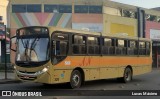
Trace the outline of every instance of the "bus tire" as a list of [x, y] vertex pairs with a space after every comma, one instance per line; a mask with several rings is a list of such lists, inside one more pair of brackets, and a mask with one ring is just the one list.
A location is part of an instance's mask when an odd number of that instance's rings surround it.
[[126, 69], [125, 67], [123, 78], [122, 76], [122, 81], [125, 83], [130, 82], [132, 79], [132, 72], [131, 68], [127, 67]]
[[75, 70], [73, 71], [72, 71], [70, 79], [70, 86], [72, 89], [77, 88], [79, 88], [81, 86], [82, 82], [82, 76], [80, 72], [81, 71]]

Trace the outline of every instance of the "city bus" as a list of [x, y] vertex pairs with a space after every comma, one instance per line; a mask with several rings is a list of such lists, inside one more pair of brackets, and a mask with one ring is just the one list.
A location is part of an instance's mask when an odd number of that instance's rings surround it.
[[116, 78], [120, 81], [126, 83], [131, 81], [133, 76], [143, 74], [151, 71], [152, 58], [151, 41], [150, 39], [144, 38], [124, 36], [118, 36], [106, 35], [102, 33], [85, 31], [80, 30], [76, 30], [61, 28], [53, 27], [33, 26], [28, 27], [24, 27], [16, 30], [16, 36], [11, 39], [16, 38], [15, 49], [10, 48], [15, 51], [16, 55], [15, 56], [15, 62], [14, 67], [15, 71], [16, 79], [24, 81], [31, 81], [46, 84], [50, 84], [67, 83], [72, 88], [79, 88], [85, 81], [98, 80], [103, 79]]

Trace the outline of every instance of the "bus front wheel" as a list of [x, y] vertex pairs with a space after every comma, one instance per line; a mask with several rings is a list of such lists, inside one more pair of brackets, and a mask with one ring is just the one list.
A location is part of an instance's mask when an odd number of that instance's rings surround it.
[[82, 76], [80, 72], [81, 71], [75, 70], [71, 73], [70, 82], [70, 86], [72, 89], [77, 88], [79, 88], [81, 86], [82, 82]]

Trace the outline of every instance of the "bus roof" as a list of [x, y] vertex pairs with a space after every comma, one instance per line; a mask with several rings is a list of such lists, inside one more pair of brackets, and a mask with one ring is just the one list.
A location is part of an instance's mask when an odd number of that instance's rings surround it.
[[118, 38], [123, 39], [138, 40], [138, 39], [144, 41], [152, 41], [150, 39], [146, 38], [142, 38], [130, 36], [119, 35], [107, 34], [106, 33], [104, 34], [100, 32], [93, 32], [82, 30], [78, 30], [65, 28], [53, 27], [48, 27], [49, 29], [49, 31], [54, 31], [52, 32], [56, 31], [69, 32], [77, 34], [81, 34], [90, 35], [98, 36], [102, 35], [104, 37]]
[[[49, 29], [49, 31], [57, 31], [69, 32], [77, 34], [82, 34], [91, 35], [100, 36], [102, 34], [99, 32], [93, 32], [82, 30], [78, 30], [65, 28], [53, 27], [48, 27]], [[51, 32], [51, 33], [52, 33], [53, 32]]]
[[110, 33], [106, 34], [108, 33], [94, 32], [82, 30], [78, 30], [65, 28], [56, 27], [50, 26], [28, 26], [30, 27], [26, 27], [20, 28], [20, 29], [32, 27], [43, 27], [44, 29], [44, 27], [49, 29], [50, 33], [50, 36], [53, 32], [57, 31], [68, 32], [78, 34], [83, 34], [87, 35], [100, 36], [102, 35], [104, 37], [116, 38], [123, 39], [138, 40], [138, 39], [144, 41], [152, 41], [150, 39], [146, 38], [142, 38], [130, 36], [124, 35], [120, 35], [108, 34]]

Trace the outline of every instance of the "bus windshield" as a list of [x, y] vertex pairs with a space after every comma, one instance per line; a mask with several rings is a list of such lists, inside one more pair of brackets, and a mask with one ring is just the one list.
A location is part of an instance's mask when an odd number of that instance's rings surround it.
[[36, 62], [49, 60], [48, 59], [47, 53], [48, 51], [48, 46], [47, 48], [49, 40], [48, 38], [32, 38], [30, 39], [19, 39], [18, 42], [18, 48], [17, 59], [15, 60], [20, 61], [32, 61]]
[[[49, 36], [46, 34], [41, 34], [35, 35], [35, 34], [33, 35], [28, 35], [18, 36], [17, 39], [17, 46], [16, 61], [17, 65], [30, 65], [41, 63], [46, 61], [49, 60]], [[41, 65], [43, 64], [38, 64]]]

